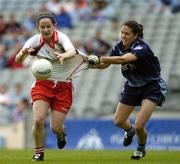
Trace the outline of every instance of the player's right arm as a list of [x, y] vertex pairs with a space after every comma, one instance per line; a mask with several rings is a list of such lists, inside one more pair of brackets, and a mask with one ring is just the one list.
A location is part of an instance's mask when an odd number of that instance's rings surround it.
[[90, 64], [88, 66], [89, 69], [104, 69], [108, 67], [109, 67], [110, 64], [101, 63], [99, 64], [94, 65]]
[[37, 41], [38, 39], [39, 41], [39, 37], [40, 36], [36, 35], [27, 40], [23, 47], [17, 55], [16, 54], [15, 62], [19, 64], [19, 63], [23, 63], [23, 62], [26, 58], [26, 57], [30, 55], [30, 53], [34, 51], [35, 49], [33, 47], [38, 44]]
[[114, 64], [122, 64], [135, 61], [136, 59], [137, 61], [137, 57], [134, 54], [130, 53], [128, 53], [122, 56], [104, 56], [98, 57], [94, 55], [90, 55], [88, 59], [89, 64], [93, 66], [92, 68], [101, 68], [99, 69], [107, 68], [109, 65]]
[[106, 68], [111, 64], [108, 64], [100, 63], [100, 58], [97, 56], [93, 55], [89, 55], [89, 56], [85, 54], [77, 49], [76, 50], [76, 54], [80, 55], [83, 59], [84, 61], [84, 62], [88, 63], [88, 68], [91, 69], [102, 69]]
[[19, 64], [19, 63], [23, 63], [23, 62], [25, 59], [30, 53], [30, 52], [34, 51], [34, 49], [30, 47], [26, 48], [24, 48], [16, 55], [15, 62]]
[[107, 68], [110, 64], [108, 63], [104, 63], [100, 61], [100, 58], [102, 58], [95, 55], [89, 55], [88, 57], [87, 55], [88, 67], [88, 68], [93, 69], [103, 69]]

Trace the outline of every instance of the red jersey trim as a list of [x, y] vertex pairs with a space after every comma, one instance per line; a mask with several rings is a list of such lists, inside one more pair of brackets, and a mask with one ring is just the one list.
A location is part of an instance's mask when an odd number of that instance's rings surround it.
[[[54, 48], [55, 43], [58, 43], [58, 32], [54, 30], [53, 33], [50, 44], [48, 45], [52, 48]], [[41, 44], [46, 42], [44, 38], [41, 36], [40, 41]]]

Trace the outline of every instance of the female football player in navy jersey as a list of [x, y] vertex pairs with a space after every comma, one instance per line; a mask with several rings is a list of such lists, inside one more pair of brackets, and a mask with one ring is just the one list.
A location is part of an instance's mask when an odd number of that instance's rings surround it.
[[[145, 127], [146, 123], [147, 123], [156, 107], [157, 106], [161, 106], [165, 100], [165, 96], [167, 91], [165, 83], [160, 76], [160, 66], [158, 58], [155, 56], [149, 45], [142, 40], [143, 36], [143, 26], [135, 21], [131, 20], [126, 22], [121, 26], [120, 35], [121, 40], [114, 46], [109, 56], [103, 56], [99, 58], [92, 55], [89, 59], [89, 63], [92, 64], [92, 68], [97, 68], [102, 69], [107, 67], [112, 64], [122, 64], [122, 74], [127, 80], [124, 85], [124, 88], [121, 94], [121, 98], [116, 110], [114, 120], [115, 125], [125, 130], [123, 145], [126, 146], [130, 145], [135, 134], [137, 135], [138, 143], [137, 150], [132, 154], [131, 159], [137, 160], [145, 156], [145, 147], [147, 139], [147, 131]], [[134, 125], [130, 123], [129, 119], [128, 119], [133, 110], [134, 110], [135, 106], [141, 106], [140, 110], [137, 115], [135, 120]]]

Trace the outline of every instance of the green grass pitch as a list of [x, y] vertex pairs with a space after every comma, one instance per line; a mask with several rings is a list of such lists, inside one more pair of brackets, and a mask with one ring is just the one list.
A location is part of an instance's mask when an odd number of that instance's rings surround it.
[[[45, 161], [41, 162], [37, 162], [39, 163], [48, 164], [137, 164], [135, 163], [142, 164], [180, 164], [180, 151], [147, 151], [147, 152], [146, 156], [142, 159], [138, 161], [134, 161], [130, 160], [130, 156], [132, 153], [132, 151], [112, 150], [80, 150], [46, 150], [45, 153]], [[35, 163], [31, 161], [31, 158], [33, 154], [33, 150], [8, 150], [0, 149], [0, 164], [28, 164]]]

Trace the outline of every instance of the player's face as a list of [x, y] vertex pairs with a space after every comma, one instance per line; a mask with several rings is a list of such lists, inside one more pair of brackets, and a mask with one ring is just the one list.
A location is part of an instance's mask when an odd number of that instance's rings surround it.
[[52, 19], [46, 18], [42, 18], [44, 19], [40, 19], [39, 22], [38, 26], [38, 30], [46, 41], [50, 41], [52, 37], [54, 29], [54, 25], [51, 20]]
[[120, 36], [122, 40], [123, 45], [127, 48], [130, 46], [131, 46], [131, 45], [136, 38], [137, 40], [138, 35], [133, 33], [131, 29], [132, 28], [130, 28], [127, 26], [124, 25], [121, 27]]

